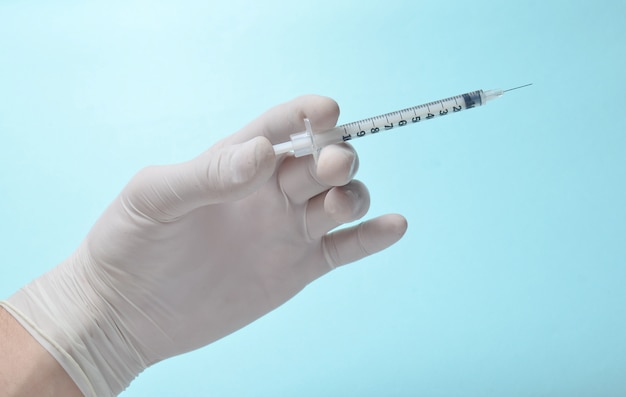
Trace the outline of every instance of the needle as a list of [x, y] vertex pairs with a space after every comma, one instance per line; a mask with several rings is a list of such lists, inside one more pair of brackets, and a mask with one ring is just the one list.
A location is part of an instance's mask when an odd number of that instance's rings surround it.
[[533, 84], [531, 83], [529, 84], [528, 84], [512, 88], [505, 90], [502, 92], [506, 92], [522, 88], [527, 87]]

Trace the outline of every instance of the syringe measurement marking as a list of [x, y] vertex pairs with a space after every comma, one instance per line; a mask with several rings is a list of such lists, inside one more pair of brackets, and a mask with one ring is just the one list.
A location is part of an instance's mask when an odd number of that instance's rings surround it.
[[[408, 121], [404, 118], [403, 112], [412, 111], [413, 115], [411, 119], [411, 123], [421, 122], [423, 114], [418, 111], [424, 109], [426, 113], [425, 119], [428, 120], [438, 117], [444, 116], [449, 114], [451, 109], [453, 113], [466, 109], [473, 108], [476, 104], [469, 95], [462, 95], [440, 100], [399, 111], [395, 111], [390, 113], [347, 124], [342, 126], [344, 133], [342, 137], [342, 141], [347, 141], [370, 134], [375, 134], [379, 132], [381, 127], [377, 124], [378, 120], [386, 122], [383, 125], [384, 130], [388, 131], [398, 127], [402, 127], [408, 125]], [[371, 123], [371, 127], [369, 133], [361, 127], [361, 122]], [[442, 108], [438, 112], [433, 109], [438, 105]], [[354, 127], [357, 127], [357, 133], [350, 132]], [[400, 118], [399, 122], [390, 121], [390, 117], [393, 120]], [[454, 102], [447, 108], [446, 103]], [[462, 97], [464, 103], [459, 102]]]

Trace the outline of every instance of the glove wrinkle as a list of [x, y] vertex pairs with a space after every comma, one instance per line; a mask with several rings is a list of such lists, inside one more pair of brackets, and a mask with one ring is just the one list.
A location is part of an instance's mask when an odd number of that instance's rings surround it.
[[222, 171], [223, 165], [224, 150], [221, 150], [215, 157], [215, 159], [211, 158], [206, 169], [207, 191], [212, 192], [220, 193], [226, 190], [225, 183]]
[[327, 234], [322, 240], [322, 252], [327, 264], [330, 268], [332, 270], [339, 266], [341, 264], [338, 252], [336, 241], [336, 234]]
[[364, 236], [364, 230], [367, 226], [367, 222], [363, 222], [358, 225], [356, 232], [356, 239], [361, 250], [360, 254], [358, 255], [364, 256], [368, 256], [373, 254], [373, 252], [370, 252], [367, 248], [367, 243], [364, 242], [365, 237]]

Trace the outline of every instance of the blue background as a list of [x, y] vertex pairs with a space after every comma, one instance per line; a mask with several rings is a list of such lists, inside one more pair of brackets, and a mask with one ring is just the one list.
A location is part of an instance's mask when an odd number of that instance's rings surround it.
[[149, 164], [178, 162], [191, 158], [275, 104], [305, 93], [328, 95], [340, 102], [343, 123], [477, 89], [504, 88], [534, 82], [533, 86], [512, 92], [483, 108], [355, 142], [362, 162], [358, 177], [367, 184], [373, 197], [369, 216], [398, 211], [410, 220], [405, 239], [389, 250], [336, 271], [309, 286], [293, 300], [244, 329], [201, 350], [171, 359], [146, 370], [122, 395], [215, 396], [626, 396], [626, 164], [625, 81], [626, 3], [622, 1], [340, 1], [80, 1], [4, 0], [0, 1], [0, 296], [7, 296], [72, 253], [107, 204], [138, 169]]

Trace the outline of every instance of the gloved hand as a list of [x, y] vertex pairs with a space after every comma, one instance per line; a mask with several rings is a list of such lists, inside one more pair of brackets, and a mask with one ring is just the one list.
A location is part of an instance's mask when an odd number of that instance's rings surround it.
[[149, 167], [139, 172], [103, 214], [76, 252], [54, 269], [24, 287], [3, 304], [61, 364], [86, 396], [116, 396], [146, 367], [163, 359], [204, 346], [242, 327], [287, 301], [309, 283], [336, 267], [359, 259], [386, 248], [400, 239], [406, 229], [406, 221], [401, 215], [386, 215], [347, 229], [329, 232], [340, 225], [361, 218], [369, 208], [369, 194], [364, 185], [352, 179], [358, 167], [358, 159], [352, 148], [346, 144], [324, 147], [316, 166], [311, 156], [296, 158], [290, 155], [275, 157], [271, 144], [287, 140], [290, 134], [302, 130], [305, 116], [318, 129], [334, 127], [338, 117], [338, 108], [332, 100], [323, 97], [307, 96], [273, 108], [239, 132], [225, 139], [191, 161], [174, 165]]

